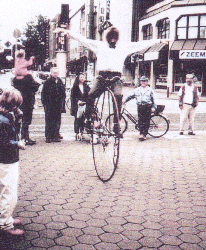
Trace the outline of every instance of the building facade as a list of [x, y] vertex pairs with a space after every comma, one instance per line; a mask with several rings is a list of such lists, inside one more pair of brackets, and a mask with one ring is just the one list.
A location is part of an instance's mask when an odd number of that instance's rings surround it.
[[[150, 84], [155, 88], [167, 88], [171, 92], [178, 90], [178, 89], [185, 80], [185, 75], [188, 73], [194, 73], [196, 81], [203, 95], [206, 95], [206, 73], [205, 75], [206, 62], [206, 1], [202, 0], [185, 0], [181, 1], [165, 0], [155, 4], [146, 10], [139, 20], [139, 40], [151, 40], [151, 46], [146, 50], [139, 53], [139, 57], [137, 70], [140, 75], [145, 74], [150, 77]], [[169, 39], [169, 46], [165, 45], [152, 44], [152, 39]]]

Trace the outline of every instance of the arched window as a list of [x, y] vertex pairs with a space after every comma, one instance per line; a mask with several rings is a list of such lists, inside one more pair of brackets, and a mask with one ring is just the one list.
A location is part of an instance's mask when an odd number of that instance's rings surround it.
[[206, 15], [189, 15], [185, 16], [179, 17], [181, 18], [177, 20], [177, 31], [176, 35], [178, 40], [183, 39], [206, 39]]
[[166, 19], [159, 20], [157, 23], [158, 33], [158, 38], [161, 39], [166, 39], [166, 38], [168, 39], [170, 35], [170, 22], [168, 18], [164, 18]]
[[143, 40], [149, 40], [153, 38], [153, 28], [151, 24], [147, 24], [149, 25], [146, 25], [142, 27], [143, 35]]

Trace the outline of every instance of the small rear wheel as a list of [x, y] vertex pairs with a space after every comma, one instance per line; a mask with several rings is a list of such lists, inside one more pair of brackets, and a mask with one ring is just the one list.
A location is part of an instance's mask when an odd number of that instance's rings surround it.
[[[92, 144], [93, 158], [96, 172], [98, 177], [101, 181], [106, 182], [110, 180], [113, 176], [117, 167], [119, 158], [120, 137], [119, 134], [119, 118], [116, 99], [112, 91], [106, 90], [97, 100], [95, 106], [95, 110], [96, 114], [93, 115], [92, 122], [93, 129], [92, 130]], [[114, 127], [113, 131], [108, 131], [105, 124], [107, 117], [111, 115], [113, 114]]]
[[149, 135], [155, 138], [157, 138], [161, 137], [166, 134], [169, 129], [169, 123], [167, 119], [164, 116], [160, 115], [152, 115], [150, 121], [150, 125], [148, 133]]

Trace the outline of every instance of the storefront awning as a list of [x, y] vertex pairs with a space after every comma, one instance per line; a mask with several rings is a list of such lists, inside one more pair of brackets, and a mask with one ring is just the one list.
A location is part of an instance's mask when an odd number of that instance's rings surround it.
[[145, 54], [144, 52], [144, 60], [147, 61], [155, 60], [159, 59], [159, 52], [164, 48], [166, 48], [164, 47], [168, 45], [161, 43], [156, 43], [147, 50]]
[[174, 51], [175, 50], [205, 50], [206, 48], [206, 40], [202, 40], [194, 39], [192, 40], [182, 40], [174, 41], [172, 45], [170, 50]]
[[203, 40], [193, 39], [191, 40], [182, 40], [174, 41], [171, 47], [171, 58], [177, 57], [179, 52], [179, 59], [206, 59], [206, 40]]

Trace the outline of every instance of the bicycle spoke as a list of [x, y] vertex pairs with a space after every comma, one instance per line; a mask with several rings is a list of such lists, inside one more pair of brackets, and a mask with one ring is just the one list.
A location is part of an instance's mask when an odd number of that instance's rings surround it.
[[150, 121], [150, 125], [148, 133], [153, 137], [157, 138], [162, 136], [167, 133], [167, 132], [169, 128], [169, 123], [168, 121], [164, 116], [160, 115], [155, 115], [151, 117]]
[[[93, 128], [92, 139], [92, 146], [94, 163], [96, 172], [99, 179], [105, 182], [111, 179], [116, 169], [118, 163], [119, 157], [119, 127], [118, 118], [112, 120], [117, 120], [113, 133], [109, 133], [105, 125], [106, 117], [110, 116], [110, 112], [118, 114], [116, 101], [112, 92], [110, 91], [105, 91], [98, 99], [96, 106], [96, 111], [97, 113], [96, 118], [100, 123], [100, 128]], [[98, 141], [96, 140], [98, 136]], [[114, 132], [116, 129], [116, 133]]]

